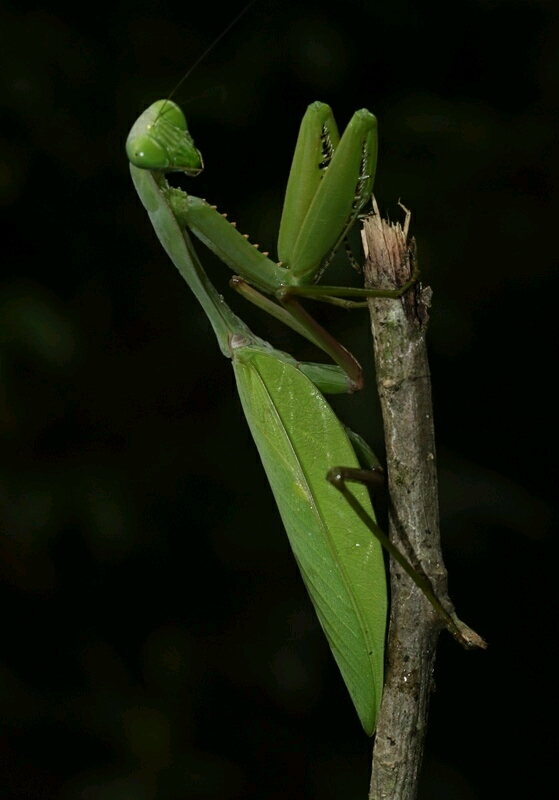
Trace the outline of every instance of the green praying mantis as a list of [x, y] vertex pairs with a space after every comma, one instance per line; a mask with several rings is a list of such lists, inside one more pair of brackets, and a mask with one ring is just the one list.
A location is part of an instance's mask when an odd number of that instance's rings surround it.
[[[328, 470], [341, 464], [356, 471], [359, 467], [355, 446], [360, 440], [346, 430], [327, 403], [322, 393], [350, 392], [362, 387], [361, 367], [352, 355], [312, 318], [299, 302], [301, 296], [349, 307], [362, 305], [369, 295], [399, 297], [414, 283], [415, 277], [395, 292], [316, 285], [331, 257], [371, 195], [377, 156], [377, 126], [375, 117], [366, 109], [356, 112], [340, 139], [331, 109], [323, 103], [312, 103], [303, 118], [286, 191], [278, 241], [279, 264], [274, 262], [244, 238], [227, 219], [205, 201], [170, 186], [164, 174], [177, 170], [195, 177], [203, 168], [202, 158], [189, 133], [182, 110], [170, 100], [160, 100], [148, 108], [133, 125], [126, 146], [133, 182], [161, 243], [206, 312], [223, 354], [231, 359], [242, 406], [265, 469], [305, 584], [366, 734], [374, 734], [382, 694], [387, 605], [385, 566], [372, 507], [365, 486], [356, 485], [351, 495], [363, 512], [360, 516], [326, 478]], [[302, 363], [254, 335], [226, 304], [205, 273], [188, 234], [189, 230], [236, 273], [231, 284], [245, 297], [313, 342], [333, 359], [334, 365]]]

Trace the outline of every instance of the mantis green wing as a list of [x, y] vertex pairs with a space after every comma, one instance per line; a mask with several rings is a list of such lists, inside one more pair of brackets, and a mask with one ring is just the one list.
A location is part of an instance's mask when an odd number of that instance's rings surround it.
[[[355, 514], [349, 514], [346, 500], [329, 484], [325, 485], [324, 466], [342, 463], [358, 468], [357, 458], [343, 427], [319, 390], [301, 371], [274, 354], [244, 347], [233, 354], [233, 366], [243, 409], [261, 458], [302, 576], [324, 631], [365, 730], [370, 736], [374, 731], [382, 694], [384, 647], [387, 606], [385, 572], [381, 546]], [[360, 500], [372, 515], [372, 506], [363, 486], [355, 488]]]
[[[386, 582], [382, 552], [379, 544], [337, 491], [325, 479], [328, 469], [340, 463], [358, 467], [357, 459], [343, 427], [317, 387], [303, 372], [305, 366], [256, 337], [225, 303], [207, 277], [190, 242], [181, 214], [183, 193], [170, 187], [163, 175], [130, 166], [132, 178], [161, 243], [201, 303], [211, 322], [223, 353], [232, 359], [239, 395], [306, 586], [365, 731], [371, 736], [374, 732], [382, 693], [384, 645], [386, 620]], [[373, 514], [369, 498], [363, 487], [356, 487], [360, 502]], [[320, 381], [322, 365], [310, 365], [316, 381]], [[325, 370], [326, 384], [331, 381], [332, 366]]]

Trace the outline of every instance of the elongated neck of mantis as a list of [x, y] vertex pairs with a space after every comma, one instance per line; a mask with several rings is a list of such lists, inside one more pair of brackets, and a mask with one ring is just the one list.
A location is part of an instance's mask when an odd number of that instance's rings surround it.
[[170, 199], [174, 190], [168, 185], [164, 175], [152, 172], [130, 165], [132, 178], [141, 200], [149, 215], [160, 242], [202, 306], [214, 330], [222, 353], [230, 359], [232, 351], [231, 338], [241, 336], [245, 342], [261, 345], [266, 344], [253, 334], [229, 307], [208, 278], [199, 260], [184, 226], [177, 217], [173, 210]]

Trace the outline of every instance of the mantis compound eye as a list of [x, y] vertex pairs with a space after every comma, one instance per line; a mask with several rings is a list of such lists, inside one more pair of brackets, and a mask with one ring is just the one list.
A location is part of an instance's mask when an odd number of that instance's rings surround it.
[[155, 169], [155, 170], [168, 168], [169, 164], [169, 159], [165, 149], [160, 144], [147, 134], [132, 139], [127, 140], [126, 149], [127, 155], [131, 163], [140, 168], [147, 169]]

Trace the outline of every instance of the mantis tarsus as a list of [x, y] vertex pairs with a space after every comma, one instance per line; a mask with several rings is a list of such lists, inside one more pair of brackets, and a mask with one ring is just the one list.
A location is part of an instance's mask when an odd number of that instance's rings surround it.
[[[361, 368], [355, 359], [302, 309], [296, 296], [306, 296], [346, 306], [361, 305], [371, 290], [316, 286], [332, 251], [337, 248], [371, 194], [376, 160], [376, 119], [366, 110], [357, 111], [340, 140], [330, 107], [314, 102], [303, 118], [287, 189], [278, 242], [279, 265], [257, 250], [208, 203], [169, 186], [164, 174], [173, 170], [196, 176], [204, 166], [177, 105], [168, 100], [155, 103], [135, 122], [126, 144], [134, 184], [163, 246], [207, 313], [224, 355], [231, 358], [242, 405], [280, 511], [301, 573], [366, 733], [373, 735], [382, 693], [387, 594], [382, 549], [367, 526], [325, 478], [328, 469], [340, 464], [357, 469], [359, 463], [347, 433], [321, 393], [351, 391], [361, 386]], [[319, 346], [333, 358], [337, 365], [303, 364], [256, 337], [225, 303], [207, 277], [191, 244], [187, 227], [238, 274], [233, 283], [242, 294]], [[375, 517], [365, 488], [357, 485], [353, 493], [369, 518]], [[407, 283], [400, 291], [380, 293], [397, 297], [409, 288]]]

